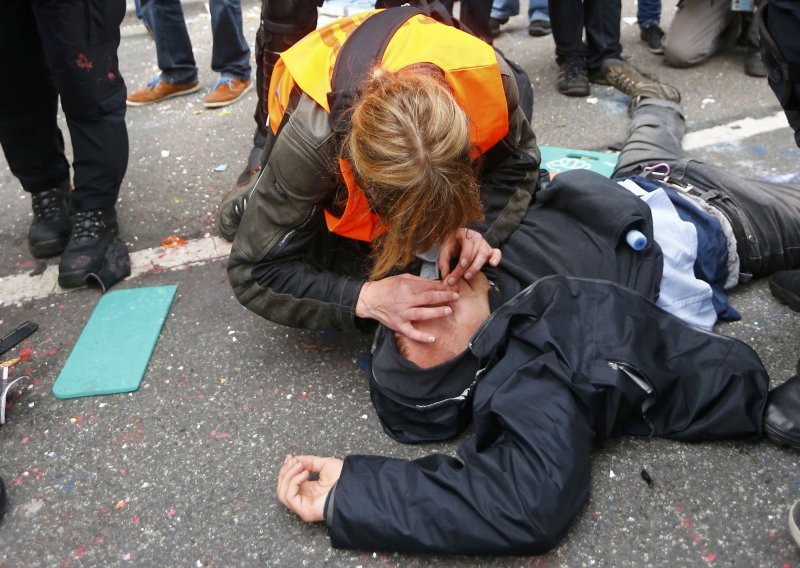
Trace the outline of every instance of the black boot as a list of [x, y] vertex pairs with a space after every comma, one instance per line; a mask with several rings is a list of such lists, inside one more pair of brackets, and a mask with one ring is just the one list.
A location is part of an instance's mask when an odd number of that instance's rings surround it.
[[779, 446], [790, 446], [796, 449], [800, 449], [800, 359], [798, 363], [797, 374], [769, 392], [764, 415], [764, 432], [767, 438]]
[[91, 274], [98, 274], [106, 263], [106, 253], [113, 243], [118, 232], [118, 227], [116, 213], [113, 207], [105, 210], [97, 209], [85, 211], [77, 211], [74, 216], [72, 234], [60, 260], [58, 283], [62, 288], [71, 288], [83, 286], [86, 282], [86, 278]]
[[28, 237], [30, 251], [34, 257], [43, 258], [59, 254], [63, 251], [69, 239], [71, 228], [71, 222], [69, 214], [69, 188], [66, 183], [62, 186], [31, 194], [34, 217], [29, 230]]

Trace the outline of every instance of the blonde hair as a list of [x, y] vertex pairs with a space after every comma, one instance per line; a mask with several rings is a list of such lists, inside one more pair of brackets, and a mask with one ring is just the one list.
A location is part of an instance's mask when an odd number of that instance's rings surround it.
[[371, 279], [377, 279], [411, 263], [417, 252], [424, 252], [441, 243], [459, 228], [483, 219], [476, 168], [473, 162], [469, 120], [444, 81], [443, 73], [435, 66], [424, 64], [405, 68], [397, 72], [375, 70], [354, 107], [351, 129], [345, 138], [342, 150], [343, 157], [349, 161], [357, 181], [366, 194], [373, 208], [387, 226], [387, 232], [374, 243]]

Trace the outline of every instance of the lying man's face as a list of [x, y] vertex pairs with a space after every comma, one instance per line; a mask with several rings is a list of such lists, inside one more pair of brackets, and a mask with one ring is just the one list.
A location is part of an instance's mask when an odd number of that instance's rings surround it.
[[458, 283], [459, 300], [450, 304], [453, 312], [450, 316], [428, 320], [414, 322], [414, 326], [419, 330], [437, 337], [436, 342], [429, 344], [413, 341], [399, 334], [395, 334], [398, 349], [403, 356], [421, 368], [430, 368], [452, 359], [467, 349], [470, 340], [490, 314], [488, 298], [489, 283], [485, 275], [479, 271], [469, 282], [462, 278]]

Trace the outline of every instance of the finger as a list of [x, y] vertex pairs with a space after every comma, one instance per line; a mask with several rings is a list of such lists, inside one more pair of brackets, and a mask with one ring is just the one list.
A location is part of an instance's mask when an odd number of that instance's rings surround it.
[[325, 464], [325, 463], [329, 458], [311, 455], [301, 455], [296, 457], [299, 463], [301, 463], [304, 468], [312, 472], [317, 472], [321, 471]]
[[439, 269], [441, 280], [444, 282], [450, 273], [450, 262], [454, 252], [454, 247], [450, 241], [440, 248], [437, 264]]
[[423, 343], [432, 343], [436, 340], [435, 336], [429, 334], [418, 330], [409, 322], [405, 322], [398, 327], [398, 331], [413, 341], [417, 341]]
[[491, 248], [487, 245], [479, 250], [474, 258], [472, 263], [465, 272], [464, 277], [466, 280], [470, 280], [476, 273], [480, 271], [491, 256]]
[[498, 248], [494, 248], [491, 255], [489, 259], [489, 264], [495, 267], [499, 265], [502, 259], [502, 251]]
[[[413, 303], [409, 303], [408, 309], [413, 309], [419, 307], [426, 307], [439, 305], [457, 301], [459, 298], [459, 294], [451, 290], [443, 290], [441, 291], [429, 291], [416, 294], [413, 299]], [[408, 315], [407, 310], [402, 313], [402, 316], [412, 321], [417, 319]]]
[[286, 468], [282, 470], [279, 476], [278, 493], [278, 498], [285, 506], [289, 506], [287, 499], [287, 496], [290, 489], [290, 482], [293, 476], [297, 475], [299, 472], [303, 471], [302, 464], [299, 462], [293, 460]]
[[413, 322], [436, 319], [450, 316], [452, 313], [452, 309], [448, 306], [439, 306], [441, 307], [423, 308], [425, 307], [411, 308], [405, 312], [408, 316], [409, 322]]
[[286, 493], [286, 499], [289, 508], [297, 514], [302, 516], [304, 505], [304, 497], [300, 487], [308, 480], [310, 474], [308, 470], [302, 470], [291, 477], [288, 481]]

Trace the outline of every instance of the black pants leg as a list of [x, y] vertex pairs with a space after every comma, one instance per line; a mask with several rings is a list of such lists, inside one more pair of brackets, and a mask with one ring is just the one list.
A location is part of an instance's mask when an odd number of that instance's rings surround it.
[[[41, 43], [43, 55], [60, 98], [72, 139], [74, 159], [74, 181], [73, 204], [77, 210], [110, 208], [115, 204], [121, 182], [127, 167], [128, 155], [128, 141], [125, 119], [126, 87], [118, 68], [117, 49], [120, 41], [119, 26], [125, 13], [125, 0], [30, 0], [30, 5]], [[7, 53], [17, 56], [22, 50], [15, 44]], [[18, 92], [18, 97], [22, 99], [33, 95]], [[17, 140], [9, 139], [8, 144], [18, 144]]]
[[23, 188], [30, 192], [37, 192], [55, 187], [69, 180], [69, 165], [64, 153], [64, 141], [56, 122], [58, 95], [46, 61], [31, 5], [27, 0], [7, 0], [0, 3], [0, 52], [4, 54], [0, 61], [0, 79], [3, 83], [0, 93], [0, 142], [13, 175], [18, 178]]
[[587, 66], [590, 72], [599, 70], [604, 59], [609, 58], [620, 59], [622, 51], [620, 40], [621, 8], [621, 0], [584, 0], [584, 12], [586, 35], [588, 50]]
[[584, 8], [582, 0], [550, 0], [548, 4], [552, 33], [555, 44], [556, 61], [559, 65], [569, 60], [580, 60], [585, 62], [588, 54], [588, 48], [582, 39], [584, 24]]

